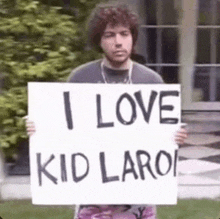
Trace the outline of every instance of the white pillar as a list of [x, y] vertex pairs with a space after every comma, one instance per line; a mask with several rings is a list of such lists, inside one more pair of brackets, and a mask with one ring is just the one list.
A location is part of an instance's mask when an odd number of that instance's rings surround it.
[[197, 11], [197, 0], [182, 0], [182, 4], [180, 10], [180, 23], [181, 21], [180, 30], [180, 44], [179, 48], [180, 54], [179, 53], [180, 71], [179, 80], [182, 85], [182, 109], [189, 109], [192, 102], [193, 82], [193, 67], [195, 62], [196, 50], [196, 37]]

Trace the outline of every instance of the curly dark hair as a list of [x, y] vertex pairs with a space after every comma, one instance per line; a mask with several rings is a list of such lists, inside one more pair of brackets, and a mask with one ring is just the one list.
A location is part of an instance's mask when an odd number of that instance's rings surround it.
[[111, 3], [109, 4], [100, 4], [96, 6], [96, 7], [91, 14], [87, 23], [88, 39], [89, 44], [93, 47], [100, 52], [102, 52], [102, 50], [100, 46], [100, 41], [104, 31], [107, 25], [109, 24], [112, 26], [122, 25], [126, 27], [129, 27], [132, 35], [133, 41], [133, 48], [137, 40], [138, 34], [138, 28], [139, 24], [138, 17], [129, 7], [129, 6], [123, 3]]

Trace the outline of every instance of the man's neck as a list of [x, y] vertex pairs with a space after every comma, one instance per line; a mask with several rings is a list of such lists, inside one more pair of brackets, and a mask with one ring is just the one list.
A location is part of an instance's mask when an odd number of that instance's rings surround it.
[[113, 69], [123, 69], [121, 70], [125, 69], [129, 69], [130, 68], [131, 60], [130, 58], [126, 60], [126, 62], [116, 65], [115, 63], [115, 65], [110, 62], [105, 56], [103, 59], [103, 61], [105, 66], [110, 68]]

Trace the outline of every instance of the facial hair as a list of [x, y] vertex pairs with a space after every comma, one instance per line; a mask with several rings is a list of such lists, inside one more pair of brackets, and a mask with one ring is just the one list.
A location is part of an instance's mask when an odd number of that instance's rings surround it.
[[109, 56], [107, 55], [109, 54], [105, 54], [105, 56], [108, 61], [111, 65], [111, 66], [115, 68], [119, 68], [129, 60], [127, 59], [130, 59], [131, 54], [124, 58], [126, 59], [123, 59], [125, 60], [119, 61], [113, 59]]

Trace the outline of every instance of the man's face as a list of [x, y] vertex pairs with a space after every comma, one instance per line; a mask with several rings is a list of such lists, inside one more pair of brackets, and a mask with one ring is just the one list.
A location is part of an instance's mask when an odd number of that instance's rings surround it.
[[101, 38], [101, 40], [100, 45], [106, 57], [113, 66], [119, 66], [126, 62], [130, 56], [131, 54], [133, 43], [132, 35], [129, 28], [121, 25], [113, 26], [112, 26], [108, 24]]

